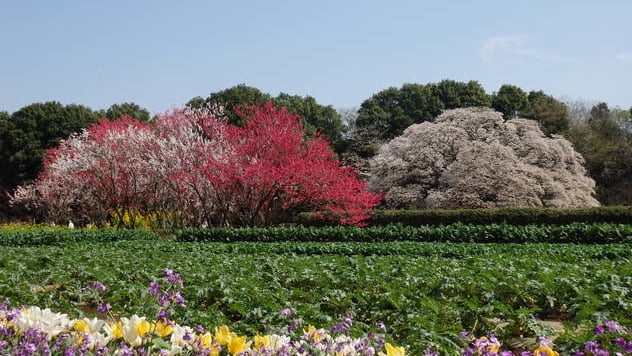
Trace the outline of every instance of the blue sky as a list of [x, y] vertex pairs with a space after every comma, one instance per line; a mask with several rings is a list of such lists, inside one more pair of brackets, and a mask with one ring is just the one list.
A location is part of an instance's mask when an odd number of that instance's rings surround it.
[[71, 1], [1, 0], [0, 8], [0, 109], [12, 112], [30, 103], [56, 100], [66, 104], [83, 104], [95, 109], [108, 108], [112, 103], [134, 102], [156, 113], [182, 105], [192, 98], [243, 83], [274, 95], [280, 92], [313, 96], [322, 104], [346, 108], [356, 106], [380, 90], [408, 82], [425, 83], [449, 79], [462, 81], [478, 80], [490, 94], [505, 83], [517, 85], [526, 90], [542, 90], [552, 95], [576, 100], [605, 101], [612, 107], [631, 108], [632, 97], [632, 1], [623, 0], [439, 1], [393, 1], [354, 0], [186, 1], [149, 0]]

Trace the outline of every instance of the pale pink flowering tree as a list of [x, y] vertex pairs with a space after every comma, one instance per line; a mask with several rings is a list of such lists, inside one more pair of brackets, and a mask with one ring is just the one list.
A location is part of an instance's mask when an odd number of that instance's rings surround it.
[[113, 213], [121, 223], [124, 216], [131, 217], [147, 209], [146, 194], [157, 187], [159, 183], [151, 173], [150, 167], [147, 163], [147, 153], [155, 149], [154, 133], [149, 125], [124, 117], [114, 121], [103, 120], [89, 127], [81, 133], [61, 142], [59, 146], [46, 152], [43, 172], [32, 186], [18, 187], [11, 200], [12, 204], [22, 204], [43, 209], [53, 221], [67, 220], [72, 218], [78, 221], [97, 222]]
[[210, 160], [217, 162], [227, 162], [233, 151], [231, 145], [226, 139], [229, 128], [224, 118], [221, 106], [201, 109], [176, 109], [157, 117], [155, 124], [157, 147], [149, 156], [152, 172], [162, 184], [160, 189], [152, 191], [155, 210], [170, 216], [176, 214], [184, 225], [199, 225], [212, 223], [219, 209], [217, 190], [205, 176], [207, 163]]
[[562, 136], [545, 137], [534, 120], [516, 119], [504, 121], [501, 114], [485, 108], [469, 108], [446, 111], [433, 122], [427, 122], [410, 126], [403, 134], [382, 146], [379, 153], [371, 162], [370, 189], [386, 193], [386, 206], [401, 208], [482, 208], [514, 206], [571, 207], [596, 206], [600, 204], [594, 197], [594, 181], [586, 175], [583, 159]]

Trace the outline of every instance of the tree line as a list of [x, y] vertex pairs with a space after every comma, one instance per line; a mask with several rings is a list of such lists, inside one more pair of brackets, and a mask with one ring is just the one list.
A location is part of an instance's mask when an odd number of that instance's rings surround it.
[[[463, 82], [444, 80], [437, 83], [420, 84], [410, 83], [385, 89], [364, 100], [357, 109], [338, 109], [318, 103], [314, 97], [281, 93], [275, 96], [243, 84], [212, 93], [207, 97], [194, 97], [186, 105], [192, 108], [216, 105], [223, 106], [230, 123], [239, 126], [244, 123], [236, 111], [243, 104], [262, 104], [271, 102], [278, 107], [286, 107], [289, 112], [300, 116], [306, 134], [311, 137], [319, 135], [327, 139], [340, 159], [347, 164], [359, 166], [366, 174], [369, 159], [375, 156], [382, 145], [403, 133], [406, 128], [413, 124], [432, 121], [444, 111], [449, 109], [479, 106], [492, 108], [502, 113], [505, 120], [520, 117], [537, 121], [542, 131], [548, 136], [563, 135], [585, 159], [588, 173], [596, 182], [597, 199], [604, 205], [632, 204], [632, 110], [611, 109], [604, 102], [593, 105], [582, 102], [564, 102], [541, 91], [526, 92], [517, 86], [506, 84], [489, 95], [477, 81]], [[105, 110], [93, 110], [86, 106], [74, 104], [64, 105], [58, 102], [46, 102], [28, 105], [12, 113], [0, 110], [0, 161], [3, 168], [0, 172], [0, 214], [8, 215], [7, 194], [17, 186], [34, 180], [42, 168], [42, 158], [45, 150], [103, 118], [113, 120], [125, 115], [141, 121], [152, 122], [152, 117], [147, 110], [133, 103], [115, 104]]]

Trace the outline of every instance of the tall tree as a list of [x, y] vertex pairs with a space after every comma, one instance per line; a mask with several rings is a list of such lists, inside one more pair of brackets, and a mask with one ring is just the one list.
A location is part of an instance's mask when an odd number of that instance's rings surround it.
[[548, 95], [541, 91], [531, 91], [528, 95], [528, 106], [522, 116], [526, 118], [538, 121], [543, 132], [548, 135], [553, 134], [559, 134], [568, 129], [570, 123], [567, 106], [563, 103]]
[[[5, 111], [0, 111], [0, 162], [2, 162], [2, 166], [5, 166], [7, 161], [5, 159], [4, 155], [8, 153], [8, 149], [4, 147], [7, 143], [8, 135], [8, 127], [10, 118], [10, 114]], [[2, 185], [2, 181], [0, 181], [0, 186]]]
[[382, 139], [391, 139], [399, 135], [409, 126], [415, 123], [430, 121], [435, 117], [440, 114], [443, 108], [443, 104], [435, 94], [430, 85], [424, 85], [408, 83], [399, 88], [391, 87], [376, 94], [363, 102], [359, 110], [359, 114], [355, 125], [360, 128], [371, 128], [381, 133]]
[[335, 150], [340, 144], [344, 133], [346, 129], [342, 122], [340, 114], [330, 105], [324, 106], [317, 103], [316, 99], [308, 95], [304, 97], [282, 93], [273, 99], [277, 107], [286, 107], [290, 113], [298, 115], [303, 122], [308, 134], [312, 134], [316, 132], [321, 132], [324, 136], [332, 145]]
[[584, 156], [589, 174], [596, 182], [597, 186], [596, 190], [598, 199], [604, 204], [609, 205], [632, 204], [632, 140], [630, 136], [612, 116], [607, 104], [599, 103], [591, 108], [588, 120], [574, 125], [564, 134], [569, 139], [577, 150]]
[[517, 206], [550, 207], [575, 207], [600, 205], [594, 198], [594, 181], [585, 175], [582, 158], [573, 148], [569, 142], [561, 137], [546, 138], [534, 121], [523, 119], [504, 120], [501, 114], [487, 108], [448, 109], [434, 121], [412, 125], [400, 137], [385, 144], [371, 162], [370, 189], [384, 192], [386, 206], [393, 208], [483, 208]]
[[[7, 146], [8, 140], [8, 128], [10, 117], [9, 113], [5, 111], [0, 111], [0, 167], [7, 167], [10, 152]], [[6, 178], [4, 174], [0, 174], [0, 219], [8, 213], [8, 203], [7, 194], [11, 189], [5, 181]]]
[[611, 116], [628, 135], [632, 136], [632, 114], [630, 111], [621, 109], [620, 108], [616, 108], [611, 111]]
[[128, 116], [136, 120], [146, 122], [150, 121], [150, 114], [148, 110], [143, 108], [138, 105], [134, 103], [128, 102], [118, 104], [114, 104], [109, 107], [105, 113], [105, 116], [110, 120], [114, 120], [124, 116]]
[[197, 97], [190, 100], [186, 106], [196, 108], [211, 105], [216, 105], [224, 107], [224, 112], [231, 124], [238, 126], [244, 126], [243, 116], [236, 114], [239, 109], [243, 110], [252, 104], [261, 105], [271, 101], [278, 107], [286, 107], [290, 113], [299, 115], [304, 125], [307, 134], [312, 137], [316, 131], [321, 132], [335, 148], [339, 147], [345, 128], [341, 120], [340, 116], [332, 106], [319, 105], [314, 97], [308, 96], [291, 95], [286, 93], [281, 93], [275, 97], [256, 88], [242, 84], [212, 93], [207, 98]]
[[498, 92], [492, 95], [492, 107], [497, 111], [501, 112], [506, 120], [518, 117], [522, 114], [522, 112], [528, 108], [528, 96], [522, 89], [514, 85], [504, 84], [499, 88]]
[[447, 79], [435, 84], [431, 84], [433, 91], [442, 103], [445, 109], [450, 109], [477, 106], [485, 106], [487, 107], [491, 105], [491, 97], [487, 94], [482, 86], [477, 81], [461, 82]]
[[72, 104], [64, 106], [58, 102], [45, 102], [32, 104], [22, 108], [12, 114], [8, 124], [5, 146], [6, 152], [6, 165], [0, 174], [2, 181], [10, 187], [34, 179], [42, 167], [41, 163], [44, 150], [53, 147], [72, 133], [77, 132], [98, 120], [98, 115], [86, 106]]
[[187, 104], [188, 107], [197, 108], [204, 106], [212, 106], [216, 105], [224, 107], [224, 112], [232, 125], [243, 126], [244, 122], [242, 116], [236, 115], [237, 108], [245, 104], [263, 104], [272, 101], [272, 97], [268, 94], [263, 92], [256, 88], [248, 86], [244, 84], [240, 84], [217, 92], [212, 93], [206, 98], [197, 97], [190, 100]]

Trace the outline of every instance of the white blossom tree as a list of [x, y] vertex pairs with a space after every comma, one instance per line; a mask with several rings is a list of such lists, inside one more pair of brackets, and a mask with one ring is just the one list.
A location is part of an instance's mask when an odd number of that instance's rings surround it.
[[392, 208], [480, 208], [528, 206], [533, 207], [573, 207], [598, 206], [599, 202], [594, 197], [595, 182], [586, 175], [581, 155], [575, 151], [570, 142], [560, 136], [546, 137], [539, 128], [536, 121], [521, 119], [503, 120], [502, 114], [487, 108], [466, 108], [446, 111], [433, 122], [426, 122], [408, 127], [402, 135], [383, 145], [377, 156], [372, 159], [369, 186], [371, 190], [385, 193], [385, 206]]

